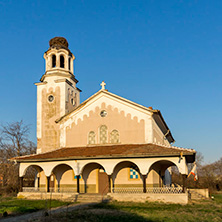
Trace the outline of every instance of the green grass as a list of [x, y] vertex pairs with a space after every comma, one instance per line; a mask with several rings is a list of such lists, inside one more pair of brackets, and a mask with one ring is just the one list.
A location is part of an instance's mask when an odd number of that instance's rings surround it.
[[219, 193], [211, 195], [214, 197], [214, 201], [218, 204], [222, 204], [222, 193]]
[[[108, 222], [112, 221], [119, 222], [168, 222], [190, 222], [194, 221], [209, 222], [222, 222], [222, 194], [214, 194], [214, 200], [193, 201], [187, 205], [173, 204], [168, 204], [153, 202], [140, 203], [128, 202], [121, 202], [101, 203], [89, 206], [83, 209], [52, 215], [49, 217], [44, 218], [44, 221], [55, 221], [62, 222], [64, 221], [69, 222], [73, 221], [82, 222], [82, 221], [89, 222]], [[36, 211], [42, 209], [51, 208], [69, 204], [69, 203], [54, 200], [50, 201], [40, 200], [25, 200], [13, 198], [0, 198], [0, 213], [6, 212], [5, 211], [19, 214]], [[42, 221], [43, 217], [38, 220]]]
[[105, 222], [111, 221], [120, 222], [139, 222], [143, 221], [148, 222], [188, 222], [197, 221], [206, 222], [210, 221], [215, 222], [222, 222], [222, 194], [216, 194], [214, 201], [209, 200], [197, 201], [190, 203], [186, 205], [174, 204], [168, 204], [153, 202], [140, 203], [126, 202], [121, 202], [103, 203], [99, 204], [75, 211], [52, 216], [51, 221], [75, 221], [82, 222], [80, 221], [94, 222], [98, 221]]
[[7, 212], [9, 214], [21, 214], [25, 213], [39, 211], [37, 210], [52, 208], [61, 206], [66, 205], [69, 203], [55, 200], [48, 201], [50, 200], [30, 200], [18, 199], [14, 197], [12, 197], [2, 198], [1, 196], [0, 201], [0, 214], [2, 214], [5, 212]]

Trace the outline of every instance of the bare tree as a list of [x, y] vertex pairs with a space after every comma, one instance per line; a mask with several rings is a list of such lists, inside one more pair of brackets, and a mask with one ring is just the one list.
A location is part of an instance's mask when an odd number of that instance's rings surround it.
[[6, 189], [6, 191], [11, 192], [16, 192], [18, 188], [18, 165], [13, 163], [14, 162], [9, 161], [10, 158], [17, 156], [27, 155], [30, 154], [35, 153], [36, 147], [36, 145], [31, 141], [28, 138], [30, 130], [30, 126], [29, 125], [25, 125], [23, 121], [21, 121], [23, 120], [11, 123], [7, 123], [3, 125], [0, 126], [0, 174], [3, 178], [3, 185]]
[[[33, 149], [34, 143], [32, 143], [28, 138], [28, 134], [29, 136], [30, 129], [29, 125], [25, 125], [22, 120], [20, 121], [19, 121], [11, 123], [6, 123], [5, 125], [1, 125], [0, 130], [1, 134], [1, 138], [2, 146], [10, 152], [12, 156], [21, 156], [21, 155], [33, 153]], [[30, 147], [31, 145], [32, 149], [30, 151]]]

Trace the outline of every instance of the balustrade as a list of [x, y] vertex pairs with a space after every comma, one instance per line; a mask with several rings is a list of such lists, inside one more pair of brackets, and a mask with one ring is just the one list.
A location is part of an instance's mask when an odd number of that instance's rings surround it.
[[[146, 192], [149, 193], [168, 194], [166, 193], [173, 194], [178, 194], [183, 192], [183, 191], [182, 187], [148, 187], [147, 189], [146, 187]], [[113, 191], [115, 193], [144, 193], [143, 187], [123, 187], [119, 188], [114, 188]]]

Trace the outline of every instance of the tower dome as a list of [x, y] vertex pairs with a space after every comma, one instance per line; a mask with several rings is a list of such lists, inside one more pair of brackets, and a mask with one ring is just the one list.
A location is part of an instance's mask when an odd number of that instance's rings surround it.
[[56, 37], [52, 38], [49, 42], [49, 46], [52, 47], [60, 48], [64, 48], [68, 49], [68, 41], [63, 37]]

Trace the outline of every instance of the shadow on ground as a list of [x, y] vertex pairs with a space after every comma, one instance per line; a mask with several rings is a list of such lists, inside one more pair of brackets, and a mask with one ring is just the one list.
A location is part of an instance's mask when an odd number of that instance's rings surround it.
[[[65, 212], [58, 214], [50, 215], [44, 218], [34, 221], [45, 221], [49, 222], [50, 221], [59, 221], [57, 222], [64, 221], [69, 222], [73, 221], [78, 222], [98, 222], [96, 221], [103, 222], [109, 222], [113, 221], [118, 222], [154, 222], [154, 221], [155, 220], [149, 220], [145, 218], [134, 213], [126, 212], [122, 211], [118, 209], [113, 205], [108, 203], [99, 203], [97, 204], [91, 205], [85, 208], [81, 209], [74, 210], [69, 212]], [[155, 222], [156, 222], [158, 221], [156, 219]]]

